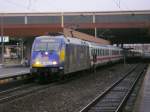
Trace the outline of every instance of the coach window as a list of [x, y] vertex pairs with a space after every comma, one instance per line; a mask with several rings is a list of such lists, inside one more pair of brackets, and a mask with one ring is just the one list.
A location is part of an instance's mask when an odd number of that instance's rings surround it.
[[92, 49], [92, 55], [94, 55], [94, 49]]
[[99, 49], [99, 54], [101, 57], [101, 49]]
[[103, 48], [103, 56], [105, 56], [105, 52]]
[[94, 53], [94, 49], [92, 49], [92, 56]]
[[107, 50], [107, 56], [109, 53], [108, 48]]
[[94, 49], [92, 49], [92, 56], [94, 53]]
[[112, 51], [113, 55], [115, 55], [114, 50]]
[[102, 56], [102, 49], [100, 49], [100, 56]]
[[98, 56], [98, 49], [96, 49], [96, 53]]
[[95, 49], [93, 49], [93, 56], [95, 53]]
[[92, 49], [92, 55], [94, 55], [94, 49]]
[[105, 57], [105, 49], [103, 49], [103, 54]]
[[105, 49], [103, 49], [103, 56], [105, 56]]
[[92, 49], [92, 53], [94, 54], [91, 55], [94, 55], [95, 51], [96, 50]]
[[97, 54], [97, 48], [96, 50], [96, 56]]

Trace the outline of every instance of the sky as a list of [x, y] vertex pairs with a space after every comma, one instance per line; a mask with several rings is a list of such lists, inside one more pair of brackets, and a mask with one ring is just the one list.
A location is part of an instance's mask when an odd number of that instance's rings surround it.
[[0, 0], [0, 13], [13, 12], [81, 12], [106, 11], [123, 11], [128, 10], [132, 11], [137, 10], [150, 10], [150, 0]]

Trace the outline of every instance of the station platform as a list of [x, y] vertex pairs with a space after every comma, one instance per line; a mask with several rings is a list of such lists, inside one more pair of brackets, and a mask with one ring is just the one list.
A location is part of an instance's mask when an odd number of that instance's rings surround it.
[[0, 70], [0, 79], [5, 79], [3, 78], [11, 77], [19, 75], [26, 74], [30, 73], [30, 68], [28, 67], [14, 66], [10, 66], [8, 67], [1, 67]]
[[137, 100], [135, 104], [134, 111], [132, 112], [150, 112], [150, 63], [144, 79], [142, 86], [139, 92], [139, 94]]

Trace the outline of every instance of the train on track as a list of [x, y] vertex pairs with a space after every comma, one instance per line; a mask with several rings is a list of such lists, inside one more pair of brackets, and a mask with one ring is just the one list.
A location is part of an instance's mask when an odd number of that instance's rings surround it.
[[65, 37], [64, 35], [60, 35], [58, 36], [42, 36], [36, 37], [34, 41], [32, 46], [31, 59], [30, 65], [32, 75], [33, 74], [37, 74], [37, 76], [44, 77], [50, 77], [53, 75], [62, 75], [85, 70], [94, 68], [98, 66], [106, 64], [115, 62], [121, 60], [123, 57], [122, 49], [111, 45], [102, 45], [92, 42], [90, 42], [75, 38], [71, 37]]

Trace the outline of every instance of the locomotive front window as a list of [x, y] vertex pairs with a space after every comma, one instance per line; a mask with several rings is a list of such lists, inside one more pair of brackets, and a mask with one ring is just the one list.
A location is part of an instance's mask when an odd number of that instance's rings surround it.
[[47, 50], [50, 51], [58, 51], [59, 49], [59, 43], [51, 43], [53, 42], [49, 43], [48, 44]]
[[45, 51], [47, 46], [47, 43], [36, 43], [33, 50], [36, 51]]
[[42, 43], [37, 43], [34, 45], [34, 49], [32, 50], [37, 51], [58, 51], [59, 49], [59, 43], [49, 42], [40, 42]]

